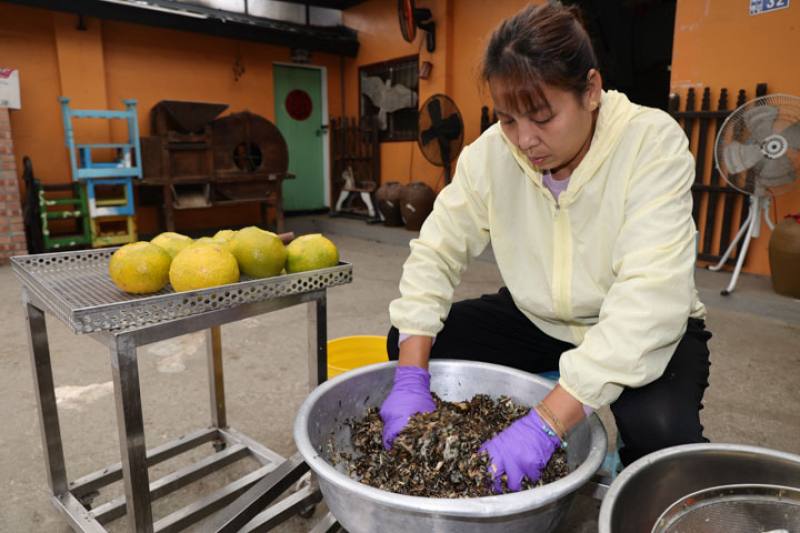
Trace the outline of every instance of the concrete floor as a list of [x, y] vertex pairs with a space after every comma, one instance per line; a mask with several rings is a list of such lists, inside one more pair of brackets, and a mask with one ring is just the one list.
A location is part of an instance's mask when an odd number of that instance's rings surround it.
[[[723, 299], [718, 290], [728, 282], [729, 274], [698, 271], [697, 278], [703, 300], [709, 307], [708, 327], [712, 332], [712, 374], [701, 418], [711, 441], [753, 444], [800, 454], [800, 302], [773, 294], [767, 279], [744, 275], [735, 294]], [[294, 414], [306, 395], [306, 307], [299, 306], [222, 327], [229, 424], [286, 457], [295, 451], [291, 432]], [[18, 282], [8, 266], [0, 267], [0, 319], [3, 343], [0, 349], [0, 450], [0, 478], [4, 496], [0, 500], [0, 532], [66, 532], [70, 529], [49, 501]], [[74, 479], [120, 460], [109, 359], [106, 349], [89, 337], [73, 335], [62, 323], [49, 317], [48, 326], [68, 477]], [[289, 227], [298, 233], [323, 230], [339, 246], [342, 258], [354, 264], [354, 283], [328, 291], [328, 338], [359, 334], [384, 334], [389, 327], [387, 305], [397, 294], [397, 285], [411, 232], [351, 220], [322, 217], [289, 218]], [[148, 449], [209, 424], [206, 359], [203, 334], [192, 334], [140, 348], [139, 369]], [[154, 503], [154, 517], [159, 518], [219, 486], [243, 469], [253, 469], [253, 463], [238, 464]], [[455, 296], [460, 299], [496, 291], [502, 283], [489, 251], [467, 271]], [[559, 532], [595, 531], [599, 503], [580, 496]], [[151, 481], [212, 451], [209, 445], [151, 469]], [[294, 518], [276, 530], [291, 533], [309, 530], [325, 510], [322, 505], [311, 519]], [[106, 501], [122, 492], [121, 483], [115, 483], [96, 502]], [[125, 531], [124, 518], [110, 524], [111, 531]], [[613, 437], [613, 424], [605, 409], [601, 414]]]

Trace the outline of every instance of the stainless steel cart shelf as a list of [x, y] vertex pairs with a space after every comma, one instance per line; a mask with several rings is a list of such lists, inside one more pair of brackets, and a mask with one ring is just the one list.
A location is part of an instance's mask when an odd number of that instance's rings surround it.
[[48, 303], [48, 310], [71, 327], [75, 333], [88, 333], [123, 330], [167, 322], [179, 318], [236, 305], [302, 293], [352, 282], [352, 266], [346, 263], [325, 269], [261, 279], [248, 279], [235, 283], [196, 291], [176, 293], [169, 286], [158, 293], [144, 297], [128, 294], [117, 288], [108, 276], [108, 262], [116, 248], [19, 256], [12, 258], [12, 267], [27, 289]]
[[[131, 531], [141, 532], [182, 530], [258, 488], [260, 502], [270, 503], [309, 469], [296, 455], [286, 459], [227, 425], [220, 325], [307, 302], [309, 335], [308, 380], [310, 389], [325, 380], [327, 367], [326, 288], [352, 282], [352, 265], [343, 262], [332, 268], [262, 279], [248, 279], [232, 284], [196, 291], [177, 293], [168, 288], [154, 295], [139, 297], [120, 292], [108, 277], [108, 262], [114, 249], [104, 249], [12, 257], [12, 266], [22, 284], [46, 469], [53, 502], [76, 531], [105, 532], [103, 524], [126, 514]], [[69, 482], [67, 478], [56, 401], [44, 312], [57, 316], [77, 334], [89, 334], [110, 349], [121, 456], [121, 462]], [[207, 330], [211, 425], [149, 450], [145, 446], [136, 347], [199, 330]], [[247, 455], [256, 459], [262, 466], [221, 489], [153, 523], [151, 501], [164, 496]], [[321, 499], [319, 492], [313, 481], [260, 513], [247, 524], [246, 530], [267, 530], [292, 515], [307, 510]], [[149, 481], [149, 467], [210, 441], [217, 452], [153, 482]], [[126, 495], [91, 509], [91, 500], [98, 490], [122, 478]], [[229, 530], [233, 521], [223, 513], [219, 531]]]

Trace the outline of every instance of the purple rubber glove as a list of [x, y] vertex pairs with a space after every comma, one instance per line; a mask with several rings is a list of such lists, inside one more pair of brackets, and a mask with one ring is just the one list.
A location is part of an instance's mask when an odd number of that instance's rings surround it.
[[398, 366], [395, 373], [393, 387], [380, 409], [380, 416], [384, 423], [383, 432], [383, 443], [386, 450], [390, 449], [395, 438], [405, 426], [411, 416], [417, 413], [425, 413], [434, 411], [436, 407], [430, 392], [430, 375], [427, 370], [414, 366]]
[[487, 451], [491, 462], [489, 468], [493, 476], [493, 489], [495, 493], [502, 493], [502, 483], [501, 476], [505, 473], [507, 477], [507, 485], [510, 491], [520, 491], [523, 477], [527, 477], [532, 482], [537, 481], [552, 455], [562, 442], [559, 438], [541, 418], [534, 408], [527, 415], [517, 420], [504, 430], [483, 444], [479, 451]]

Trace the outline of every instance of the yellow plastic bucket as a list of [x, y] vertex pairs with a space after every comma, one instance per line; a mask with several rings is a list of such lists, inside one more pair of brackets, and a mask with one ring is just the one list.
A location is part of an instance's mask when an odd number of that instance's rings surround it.
[[327, 374], [329, 379], [349, 370], [371, 364], [388, 361], [388, 356], [386, 348], [386, 336], [359, 335], [338, 338], [329, 340], [327, 344], [328, 356]]

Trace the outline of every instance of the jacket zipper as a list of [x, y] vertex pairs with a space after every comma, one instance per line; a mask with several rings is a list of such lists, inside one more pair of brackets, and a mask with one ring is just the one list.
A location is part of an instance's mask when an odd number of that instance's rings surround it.
[[569, 282], [571, 278], [572, 267], [571, 262], [571, 239], [566, 215], [561, 209], [560, 204], [556, 201], [555, 208], [554, 237], [553, 272], [553, 293], [554, 311], [559, 318], [566, 321], [572, 319], [569, 304]]

